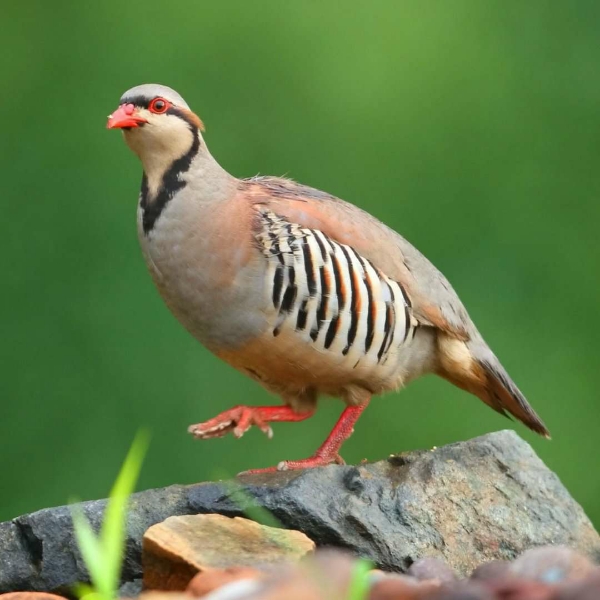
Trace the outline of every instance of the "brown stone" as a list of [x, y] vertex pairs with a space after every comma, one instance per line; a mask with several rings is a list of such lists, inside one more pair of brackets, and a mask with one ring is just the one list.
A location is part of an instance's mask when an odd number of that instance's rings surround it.
[[328, 589], [333, 595], [333, 591], [346, 590], [352, 577], [356, 562], [356, 557], [344, 550], [329, 548], [319, 549], [315, 554], [308, 557], [299, 564], [299, 570], [305, 577], [313, 580], [318, 583], [321, 589]]
[[255, 596], [256, 600], [339, 600], [348, 598], [347, 591], [355, 561], [347, 552], [329, 549], [319, 551], [297, 565], [285, 567], [274, 572], [265, 582], [264, 590]]
[[456, 574], [442, 559], [435, 557], [424, 557], [415, 561], [408, 569], [408, 574], [420, 581], [434, 580], [440, 583], [451, 583], [457, 580]]
[[566, 583], [560, 586], [555, 596], [551, 600], [598, 600], [600, 597], [600, 569], [596, 568], [595, 572], [591, 576], [579, 581]]
[[564, 546], [547, 546], [528, 550], [519, 557], [510, 565], [509, 573], [517, 577], [549, 584], [559, 583], [579, 580], [591, 575], [594, 571], [595, 567], [591, 561], [581, 553]]
[[[248, 598], [255, 600], [340, 600], [348, 598], [348, 587], [356, 561], [349, 553], [343, 551], [328, 549], [323, 549], [297, 564], [287, 564], [271, 570], [261, 583], [261, 589]], [[221, 590], [224, 595], [229, 592], [229, 588], [227, 584]], [[218, 592], [215, 592], [215, 600], [219, 598]]]
[[184, 591], [196, 573], [239, 566], [263, 569], [278, 563], [296, 561], [314, 550], [315, 544], [301, 532], [271, 528], [240, 517], [231, 518], [216, 514], [171, 517], [147, 530], [143, 539], [142, 561], [144, 576], [143, 581], [144, 589]]
[[383, 577], [378, 579], [373, 585], [370, 592], [369, 600], [421, 600], [426, 598], [433, 592], [439, 589], [441, 583], [433, 581], [419, 581], [415, 578], [402, 575], [391, 574], [387, 574]]
[[187, 588], [186, 592], [195, 597], [201, 597], [229, 583], [242, 579], [259, 579], [263, 578], [265, 574], [259, 570], [248, 567], [232, 567], [224, 569], [213, 569], [205, 571], [200, 571], [190, 582]]
[[158, 591], [149, 591], [141, 593], [137, 600], [190, 600], [190, 595], [180, 592]]
[[506, 560], [493, 560], [484, 563], [475, 568], [471, 574], [472, 579], [483, 581], [504, 579], [510, 575], [508, 575], [511, 563]]
[[22, 591], [12, 592], [0, 594], [0, 599], [3, 600], [66, 600], [63, 596], [56, 595], [51, 593], [44, 592]]
[[495, 582], [487, 581], [490, 590], [494, 592], [495, 596], [498, 600], [554, 600], [555, 590], [556, 586], [552, 586], [534, 581], [530, 581], [521, 579], [507, 580], [499, 580]]
[[491, 590], [478, 581], [464, 580], [449, 584], [441, 585], [438, 589], [417, 598], [419, 600], [499, 600], [500, 597], [495, 595]]
[[[251, 600], [334, 600], [338, 600], [338, 597], [325, 594], [314, 581], [303, 577], [296, 577], [289, 579], [285, 579], [277, 578], [266, 583], [264, 588], [259, 594], [254, 596]], [[339, 596], [340, 600], [344, 596]]]
[[[347, 553], [336, 550], [320, 550], [298, 565], [282, 570], [265, 580], [263, 591], [253, 596], [253, 600], [344, 600], [350, 597], [350, 585], [357, 560]], [[440, 588], [439, 582], [421, 582], [414, 578], [405, 575], [391, 574], [378, 570], [373, 570], [368, 573], [371, 584], [368, 595], [369, 600], [426, 600], [428, 594]]]

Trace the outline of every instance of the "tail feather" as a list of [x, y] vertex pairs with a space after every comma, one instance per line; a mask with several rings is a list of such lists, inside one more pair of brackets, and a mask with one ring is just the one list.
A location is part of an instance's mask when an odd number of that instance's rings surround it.
[[467, 342], [441, 334], [438, 340], [440, 365], [437, 373], [462, 389], [471, 392], [497, 412], [507, 417], [511, 415], [542, 436], [550, 438], [549, 431], [493, 353], [484, 341], [477, 335]]
[[490, 400], [494, 409], [505, 414], [508, 412], [522, 422], [532, 430], [545, 437], [550, 438], [548, 429], [505, 370], [496, 359], [496, 364], [490, 363], [485, 360], [477, 361], [485, 374], [484, 397], [477, 395], [485, 401]]

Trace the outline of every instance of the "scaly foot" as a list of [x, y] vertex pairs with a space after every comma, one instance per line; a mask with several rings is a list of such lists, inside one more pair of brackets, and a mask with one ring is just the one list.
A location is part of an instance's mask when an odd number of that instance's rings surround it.
[[353, 433], [353, 427], [360, 415], [368, 405], [369, 401], [367, 400], [362, 405], [350, 406], [345, 409], [331, 432], [325, 441], [312, 457], [303, 460], [295, 461], [282, 461], [275, 467], [245, 471], [243, 474], [252, 474], [269, 473], [279, 471], [304, 469], [328, 465], [334, 463], [341, 464], [345, 464], [339, 453], [342, 444]]
[[231, 431], [236, 438], [241, 438], [245, 432], [249, 430], [252, 425], [256, 426], [270, 438], [274, 435], [268, 423], [276, 421], [300, 421], [312, 416], [313, 412], [297, 413], [287, 406], [263, 407], [252, 407], [240, 405], [222, 413], [216, 417], [205, 422], [193, 425], [188, 428], [188, 432], [198, 439], [208, 439], [222, 437]]
[[321, 454], [317, 452], [314, 456], [305, 459], [294, 461], [281, 461], [276, 467], [272, 467], [260, 469], [254, 469], [242, 472], [240, 475], [269, 473], [281, 471], [294, 470], [298, 470], [326, 466], [330, 464], [345, 464], [345, 462], [337, 452], [330, 454]]

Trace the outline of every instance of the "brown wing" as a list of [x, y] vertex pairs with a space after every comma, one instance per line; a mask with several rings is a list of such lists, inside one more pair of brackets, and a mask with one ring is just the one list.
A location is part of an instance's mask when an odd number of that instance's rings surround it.
[[336, 242], [350, 246], [359, 253], [390, 279], [400, 284], [410, 298], [412, 315], [422, 325], [433, 327], [444, 333], [439, 338], [439, 365], [436, 372], [460, 387], [473, 393], [495, 410], [505, 415], [510, 413], [538, 433], [548, 436], [548, 430], [480, 335], [450, 283], [419, 251], [397, 233], [361, 209], [323, 192], [285, 179], [265, 177], [242, 181], [246, 196], [256, 204], [265, 206], [273, 212], [301, 226], [322, 232]]
[[435, 327], [458, 339], [467, 341], [474, 332], [474, 327], [464, 307], [448, 281], [422, 254], [400, 235], [358, 207], [318, 190], [285, 179], [270, 177], [257, 177], [243, 182], [247, 194], [258, 204], [265, 204], [274, 212], [302, 226], [321, 231], [337, 242], [351, 246], [389, 277], [398, 282], [407, 290], [411, 300], [414, 317], [423, 325]]

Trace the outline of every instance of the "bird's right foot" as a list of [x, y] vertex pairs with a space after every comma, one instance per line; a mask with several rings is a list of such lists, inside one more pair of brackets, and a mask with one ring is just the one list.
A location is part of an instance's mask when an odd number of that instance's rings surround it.
[[210, 439], [224, 436], [231, 431], [236, 438], [240, 438], [254, 425], [266, 434], [269, 439], [273, 436], [273, 431], [268, 422], [279, 421], [301, 421], [311, 416], [313, 412], [296, 413], [290, 406], [256, 407], [251, 407], [243, 405], [239, 405], [218, 415], [214, 418], [202, 423], [191, 425], [188, 430], [196, 439]]

